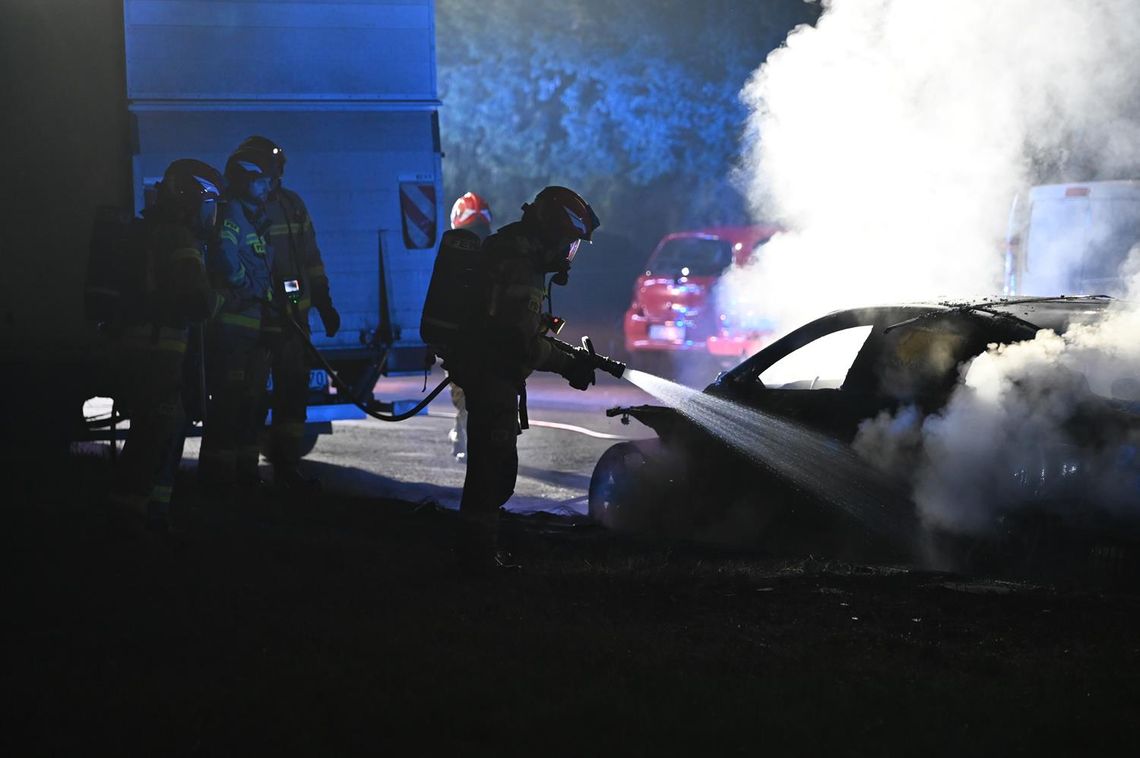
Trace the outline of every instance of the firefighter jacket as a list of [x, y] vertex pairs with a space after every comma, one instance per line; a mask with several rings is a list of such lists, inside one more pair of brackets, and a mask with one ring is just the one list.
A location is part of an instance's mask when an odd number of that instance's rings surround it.
[[258, 331], [261, 327], [262, 304], [270, 301], [274, 294], [271, 281], [272, 251], [267, 239], [269, 220], [263, 208], [248, 206], [242, 202], [235, 200], [225, 203], [220, 211], [221, 225], [218, 239], [208, 252], [206, 264], [212, 283], [226, 296], [226, 302], [217, 318], [226, 327]]
[[484, 241], [483, 247], [490, 269], [493, 285], [487, 331], [486, 356], [494, 373], [521, 383], [535, 370], [565, 373], [573, 361], [567, 354], [556, 348], [546, 335], [547, 320], [543, 311], [545, 295], [545, 272], [540, 265], [542, 244], [520, 221], [504, 227]]
[[[274, 304], [284, 307], [284, 282], [294, 280], [300, 284], [299, 297], [294, 307], [294, 314], [302, 324], [307, 323], [307, 313], [310, 307], [324, 308], [332, 305], [328, 281], [311, 218], [301, 197], [291, 190], [281, 187], [271, 196], [266, 208], [270, 224], [268, 235], [273, 255], [272, 277], [274, 292]], [[275, 309], [270, 309], [271, 323], [277, 321]]]
[[142, 247], [134, 261], [146, 270], [132, 273], [138, 277], [141, 291], [133, 295], [134, 302], [125, 314], [118, 335], [119, 346], [132, 350], [158, 351], [182, 355], [186, 351], [189, 325], [213, 317], [223, 305], [224, 299], [210, 286], [204, 266], [201, 244], [185, 226], [163, 217], [157, 212], [147, 212], [139, 228], [138, 237], [131, 242]]

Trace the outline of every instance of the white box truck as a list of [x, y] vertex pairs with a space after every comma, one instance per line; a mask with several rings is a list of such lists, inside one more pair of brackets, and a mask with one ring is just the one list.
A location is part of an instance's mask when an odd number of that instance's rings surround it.
[[[422, 370], [425, 352], [418, 333], [419, 318], [444, 217], [436, 82], [434, 0], [356, 0], [350, 2], [227, 0], [57, 0], [43, 4], [20, 0], [0, 10], [0, 42], [13, 63], [2, 74], [7, 89], [2, 181], [16, 191], [5, 205], [0, 244], [8, 276], [0, 277], [0, 367], [5, 377], [5, 410], [20, 414], [12, 399], [33, 394], [38, 402], [73, 407], [92, 392], [90, 365], [102, 347], [94, 327], [83, 320], [82, 305], [88, 238], [97, 205], [118, 205], [136, 213], [169, 162], [180, 157], [197, 157], [221, 169], [229, 153], [248, 135], [263, 134], [283, 145], [288, 158], [286, 184], [304, 197], [313, 219], [343, 329], [331, 340], [314, 328], [314, 343], [345, 379], [367, 394], [381, 373]], [[363, 415], [329, 392], [321, 373], [314, 372], [311, 422]], [[43, 416], [22, 413], [23, 420], [40, 426]]]
[[[1126, 295], [1130, 271], [1129, 256], [1140, 243], [1140, 181], [1120, 180], [1034, 186], [1015, 200], [1011, 212], [1006, 261], [1006, 293], [1012, 295]], [[1138, 252], [1133, 264], [1140, 264]]]

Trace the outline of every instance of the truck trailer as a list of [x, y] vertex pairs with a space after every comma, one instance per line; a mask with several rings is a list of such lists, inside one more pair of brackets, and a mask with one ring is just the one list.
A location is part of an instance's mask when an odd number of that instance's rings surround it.
[[[427, 355], [417, 330], [443, 216], [433, 0], [368, 0], [349, 3], [212, 0], [19, 0], [4, 4], [0, 24], [6, 89], [3, 140], [4, 221], [0, 242], [6, 275], [0, 278], [0, 368], [3, 372], [6, 441], [42, 434], [58, 440], [62, 428], [73, 430], [84, 400], [99, 392], [94, 367], [106, 346], [95, 326], [83, 319], [83, 291], [92, 223], [98, 207], [111, 205], [137, 214], [170, 161], [191, 156], [221, 168], [238, 142], [257, 133], [282, 144], [288, 159], [285, 185], [302, 194], [311, 214], [343, 328], [331, 339], [316, 327], [312, 341], [341, 377], [367, 400], [381, 374], [422, 370]], [[328, 430], [328, 421], [364, 415], [330, 388], [323, 371], [313, 371], [310, 431]]]

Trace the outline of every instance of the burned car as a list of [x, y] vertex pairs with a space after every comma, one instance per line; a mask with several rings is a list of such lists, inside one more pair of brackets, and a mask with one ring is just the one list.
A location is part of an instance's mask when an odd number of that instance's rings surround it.
[[[1021, 525], [1046, 514], [1065, 529], [1110, 528], [1130, 520], [1129, 504], [1140, 504], [1140, 466], [1135, 458], [1140, 429], [1135, 379], [1125, 376], [1114, 385], [1120, 397], [1096, 393], [1079, 372], [1058, 366], [1043, 373], [1042, 386], [1025, 389], [1047, 400], [1064, 395], [1055, 436], [1034, 431], [1017, 447], [990, 439], [969, 440], [969, 433], [986, 434], [984, 422], [965, 429], [967, 453], [980, 458], [969, 472], [943, 471], [941, 499], [930, 496], [931, 480], [915, 481], [923, 466], [923, 420], [940, 417], [963, 386], [963, 370], [975, 357], [1035, 340], [1043, 329], [1061, 335], [1074, 326], [1100, 324], [1117, 302], [1105, 297], [1068, 297], [907, 305], [841, 310], [801, 326], [718, 378], [702, 392], [685, 390], [653, 377], [642, 377], [641, 385], [669, 404], [613, 408], [606, 413], [642, 421], [659, 435], [657, 440], [619, 443], [606, 451], [595, 466], [588, 496], [591, 517], [610, 528], [760, 545], [778, 552], [911, 558], [930, 547], [932, 533], [969, 538], [970, 544], [1025, 536]], [[1110, 511], [1083, 506], [1101, 478], [1118, 476], [1125, 507]], [[1035, 412], [1018, 410], [1003, 422], [1022, 431]], [[993, 469], [972, 483], [986, 491], [973, 493], [964, 483], [978, 469]], [[998, 503], [985, 511], [973, 507], [971, 499]], [[875, 438], [876, 426], [885, 429], [886, 440]]]

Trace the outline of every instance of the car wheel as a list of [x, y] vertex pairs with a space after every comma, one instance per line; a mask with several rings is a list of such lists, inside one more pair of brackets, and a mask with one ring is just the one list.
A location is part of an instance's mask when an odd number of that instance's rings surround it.
[[595, 466], [590, 482], [588, 500], [590, 517], [607, 528], [623, 531], [638, 530], [644, 518], [644, 492], [648, 483], [646, 477], [648, 462], [644, 453], [634, 442], [621, 442], [605, 451]]

